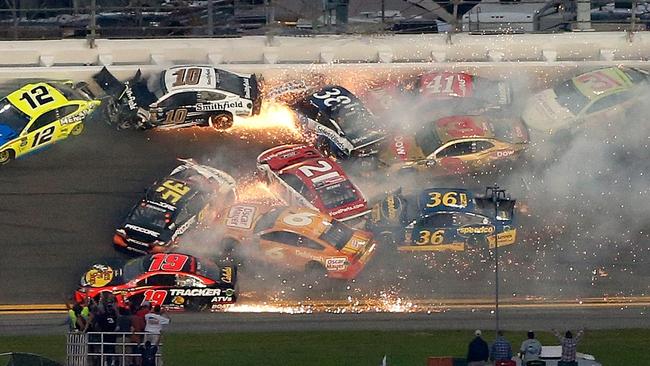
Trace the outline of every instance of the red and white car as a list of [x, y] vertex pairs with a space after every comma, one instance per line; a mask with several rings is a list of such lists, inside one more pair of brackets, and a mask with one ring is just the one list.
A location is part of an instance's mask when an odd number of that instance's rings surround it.
[[338, 220], [344, 221], [363, 216], [369, 212], [366, 199], [358, 188], [352, 183], [339, 165], [333, 160], [322, 155], [319, 151], [312, 147], [304, 145], [284, 145], [269, 149], [258, 156], [257, 161], [257, 166], [263, 177], [269, 184], [271, 189], [289, 205], [298, 205], [317, 210], [327, 214]]
[[471, 74], [459, 72], [430, 72], [396, 81], [391, 81], [376, 88], [371, 89], [360, 97], [366, 104], [370, 110], [376, 113], [382, 113], [394, 111], [407, 106], [419, 111], [424, 110], [434, 111], [440, 109], [450, 112], [472, 114], [500, 108], [511, 103], [511, 89], [508, 82], [491, 80]]

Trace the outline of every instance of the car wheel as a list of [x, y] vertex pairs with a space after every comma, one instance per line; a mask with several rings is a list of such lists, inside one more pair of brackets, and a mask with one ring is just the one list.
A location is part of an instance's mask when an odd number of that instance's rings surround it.
[[72, 134], [70, 135], [76, 136], [80, 135], [83, 132], [84, 128], [85, 127], [83, 121], [82, 123], [78, 123], [77, 125], [73, 127], [70, 133]]
[[6, 164], [7, 163], [13, 159], [15, 158], [15, 154], [12, 149], [8, 149], [6, 150], [0, 151], [0, 165]]
[[219, 130], [224, 130], [229, 128], [232, 127], [234, 121], [233, 118], [232, 114], [228, 113], [219, 113], [221, 114], [217, 114], [210, 117], [212, 126], [216, 129]]

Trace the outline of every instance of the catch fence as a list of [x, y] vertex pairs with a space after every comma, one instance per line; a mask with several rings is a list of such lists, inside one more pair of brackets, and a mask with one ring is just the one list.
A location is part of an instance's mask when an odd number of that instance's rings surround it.
[[[144, 337], [146, 333], [138, 332], [76, 332], [67, 333], [66, 354], [66, 366], [88, 366], [92, 365], [101, 366], [121, 366], [140, 365], [141, 354], [138, 347], [144, 346]], [[162, 343], [159, 343], [156, 355], [156, 365], [160, 366], [163, 365], [162, 358]]]

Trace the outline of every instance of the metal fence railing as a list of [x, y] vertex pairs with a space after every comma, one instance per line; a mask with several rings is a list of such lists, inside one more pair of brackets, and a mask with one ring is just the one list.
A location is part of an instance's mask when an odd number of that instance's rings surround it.
[[[138, 347], [143, 345], [142, 339], [146, 333], [137, 332], [133, 333], [129, 332], [69, 332], [67, 335], [66, 352], [66, 366], [84, 366], [93, 365], [106, 366], [119, 365], [126, 366], [135, 364], [140, 365], [141, 354]], [[162, 365], [162, 343], [159, 343], [156, 355], [156, 365]]]
[[[557, 32], [575, 30], [645, 30], [650, 24], [650, 2], [638, 0], [617, 1], [603, 0], [451, 0], [447, 2], [437, 1], [404, 0], [403, 6], [398, 9], [378, 11], [359, 11], [346, 17], [346, 24], [337, 23], [335, 15], [318, 9], [322, 1], [313, 0], [315, 10], [308, 15], [267, 0], [245, 0], [169, 1], [154, 2], [156, 6], [106, 6], [115, 2], [95, 0], [76, 1], [77, 7], [63, 7], [17, 8], [18, 1], [0, 2], [0, 40], [82, 38], [88, 38], [91, 44], [98, 38], [167, 38], [190, 37], [233, 37], [252, 34], [298, 35], [342, 33], [426, 33], [445, 32], [506, 33]], [[285, 10], [284, 15], [275, 17], [280, 10]]]

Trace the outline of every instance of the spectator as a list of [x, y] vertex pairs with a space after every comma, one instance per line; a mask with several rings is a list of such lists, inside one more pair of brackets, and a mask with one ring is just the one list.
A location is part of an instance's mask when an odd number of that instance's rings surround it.
[[560, 342], [562, 349], [562, 353], [560, 361], [558, 362], [558, 366], [566, 366], [577, 365], [576, 359], [576, 355], [577, 345], [581, 339], [583, 334], [583, 330], [578, 331], [575, 338], [570, 330], [566, 331], [564, 338], [557, 330], [553, 329], [553, 332]]
[[144, 346], [138, 346], [138, 351], [141, 356], [141, 361], [140, 366], [156, 366], [156, 356], [158, 348], [154, 345], [153, 347], [150, 341], [146, 341]]
[[145, 333], [146, 331], [145, 340], [151, 341], [155, 346], [159, 346], [160, 335], [162, 328], [162, 326], [170, 323], [170, 319], [161, 315], [161, 309], [160, 305], [156, 305], [153, 311], [145, 315]]
[[522, 342], [520, 349], [519, 355], [522, 360], [522, 365], [526, 365], [528, 361], [539, 360], [540, 355], [542, 350], [542, 345], [535, 337], [535, 333], [532, 331], [528, 331], [527, 335], [528, 339]]
[[71, 305], [70, 302], [66, 301], [66, 307], [68, 311], [68, 315], [69, 331], [84, 331], [87, 327], [87, 323], [90, 315], [90, 311], [85, 301]]
[[481, 337], [481, 331], [479, 330], [474, 331], [475, 338], [469, 343], [467, 356], [466, 360], [469, 366], [486, 366], [489, 356], [489, 352], [488, 345]]
[[109, 354], [115, 354], [115, 349], [116, 335], [112, 332], [115, 332], [117, 325], [117, 317], [118, 319], [117, 311], [114, 304], [109, 300], [105, 300], [100, 311], [98, 307], [97, 323], [99, 331], [104, 333], [102, 340], [102, 353], [110, 355], [105, 357], [106, 362], [101, 363], [105, 365], [114, 364], [117, 359]]
[[150, 312], [149, 306], [149, 302], [143, 302], [141, 306], [136, 310], [131, 318], [131, 332], [132, 330], [131, 340], [133, 343], [140, 344], [142, 343], [142, 335], [138, 333], [144, 332], [146, 324], [145, 321], [145, 315]]
[[[119, 307], [118, 310], [117, 324], [116, 331], [122, 333], [127, 333], [132, 331], [132, 317], [131, 313], [130, 308], [126, 307]], [[119, 343], [125, 344], [123, 347], [123, 353], [126, 354], [134, 353], [133, 348], [126, 345], [127, 340], [124, 334], [121, 334]]]
[[491, 359], [496, 362], [499, 361], [508, 361], [512, 359], [512, 349], [511, 344], [507, 341], [503, 335], [503, 331], [498, 331], [496, 339], [492, 346], [491, 353]]

